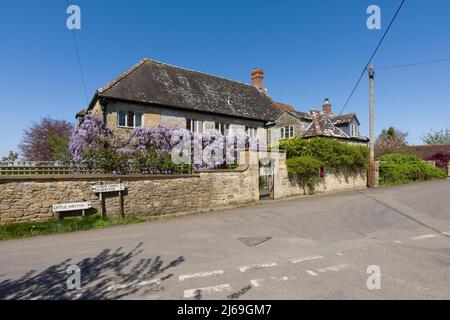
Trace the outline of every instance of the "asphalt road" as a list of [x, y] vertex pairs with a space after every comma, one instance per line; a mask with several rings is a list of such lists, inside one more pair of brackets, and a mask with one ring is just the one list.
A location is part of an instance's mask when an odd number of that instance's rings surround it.
[[[318, 196], [311, 196], [279, 201], [264, 202], [258, 205], [232, 210], [181, 217], [148, 223], [75, 233], [0, 242], [0, 299], [263, 299], [450, 299], [450, 179], [427, 183]], [[66, 273], [68, 265], [76, 265], [80, 268], [81, 290], [68, 290], [66, 284], [71, 274]], [[381, 273], [379, 284], [379, 289], [368, 289], [368, 266], [377, 266]]]

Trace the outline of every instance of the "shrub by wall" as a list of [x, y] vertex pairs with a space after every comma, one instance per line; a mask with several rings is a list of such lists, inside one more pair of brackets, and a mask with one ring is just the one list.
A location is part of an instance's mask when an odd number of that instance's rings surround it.
[[380, 185], [392, 185], [403, 184], [422, 181], [427, 181], [435, 179], [443, 179], [447, 176], [445, 171], [423, 161], [418, 157], [414, 155], [402, 154], [385, 154], [380, 157], [381, 161], [379, 171]]
[[309, 139], [293, 138], [280, 141], [280, 149], [286, 150], [288, 172], [291, 178], [294, 178], [298, 184], [304, 188], [306, 185], [312, 192], [319, 179], [319, 168], [322, 166], [332, 173], [346, 175], [357, 174], [366, 169], [368, 158], [368, 147], [359, 145], [353, 145], [341, 142], [335, 139], [325, 138], [315, 138]]

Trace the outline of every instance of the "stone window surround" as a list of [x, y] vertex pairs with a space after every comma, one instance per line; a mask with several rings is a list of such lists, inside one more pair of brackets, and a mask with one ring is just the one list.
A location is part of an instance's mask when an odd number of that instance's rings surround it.
[[294, 136], [294, 127], [293, 125], [289, 125], [287, 126], [281, 127], [280, 130], [281, 136], [280, 134], [281, 139], [286, 139], [293, 138]]
[[[141, 127], [143, 122], [142, 120], [143, 118], [143, 113], [131, 110], [120, 109], [117, 113], [117, 127], [122, 128], [134, 128]], [[133, 124], [132, 126], [128, 125], [129, 119], [131, 112], [133, 115]], [[122, 114], [124, 117], [124, 125], [121, 125], [121, 118]]]

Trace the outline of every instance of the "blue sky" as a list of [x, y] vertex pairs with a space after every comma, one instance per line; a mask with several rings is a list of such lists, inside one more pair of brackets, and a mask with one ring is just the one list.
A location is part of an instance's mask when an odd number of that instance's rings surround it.
[[[89, 99], [95, 90], [144, 57], [244, 82], [250, 82], [250, 70], [257, 65], [265, 70], [265, 83], [270, 95], [276, 100], [294, 105], [299, 111], [321, 106], [324, 97], [329, 97], [336, 113], [342, 108], [361, 71], [399, 4], [397, 0], [245, 1], [170, 1], [121, 1], [82, 0], [69, 2], [81, 6], [82, 30], [76, 31]], [[0, 155], [6, 154], [8, 150], [16, 150], [24, 128], [44, 116], [74, 121], [74, 114], [85, 106], [86, 102], [71, 32], [66, 29], [67, 0], [49, 0], [45, 1], [2, 1], [0, 13], [1, 69], [0, 86], [2, 118], [0, 129]], [[449, 23], [450, 0], [407, 0], [399, 16], [374, 61], [376, 71], [375, 88], [376, 132], [392, 125], [409, 132], [409, 143], [418, 144], [423, 133], [428, 130], [449, 127], [450, 111], [450, 62], [398, 69], [376, 70], [381, 66], [403, 64], [450, 57]], [[368, 135], [368, 79], [365, 77], [345, 111], [357, 113], [364, 133]], [[366, 9], [371, 4], [380, 5], [382, 15], [382, 30], [369, 30], [366, 26]]]

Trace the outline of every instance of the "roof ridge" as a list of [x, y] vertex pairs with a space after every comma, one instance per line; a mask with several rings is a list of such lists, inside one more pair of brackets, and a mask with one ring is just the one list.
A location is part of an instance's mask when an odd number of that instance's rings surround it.
[[178, 69], [184, 70], [192, 72], [210, 76], [221, 79], [240, 84], [253, 88], [260, 92], [257, 88], [250, 84], [238, 81], [223, 77], [208, 73], [200, 71], [190, 69], [178, 66], [155, 60], [148, 58], [144, 58], [149, 62], [153, 62], [159, 64], [164, 65]]
[[333, 123], [331, 119], [326, 115], [324, 115], [324, 116], [326, 120], [327, 121], [335, 128], [347, 137], [350, 138], [352, 137], [349, 135]]
[[[163, 62], [148, 58], [144, 58], [122, 73], [114, 79], [106, 84], [106, 85], [98, 89], [98, 93], [103, 93], [111, 88], [117, 83], [137, 69], [141, 66], [148, 62], [154, 63], [171, 67], [172, 68], [183, 70], [196, 73], [213, 77], [225, 80], [231, 82], [247, 86], [254, 89], [263, 95], [263, 92], [262, 92], [252, 85], [250, 84], [238, 81], [223, 77], [208, 73], [177, 66]], [[270, 97], [266, 93], [265, 96]], [[275, 102], [272, 98], [271, 101]]]

